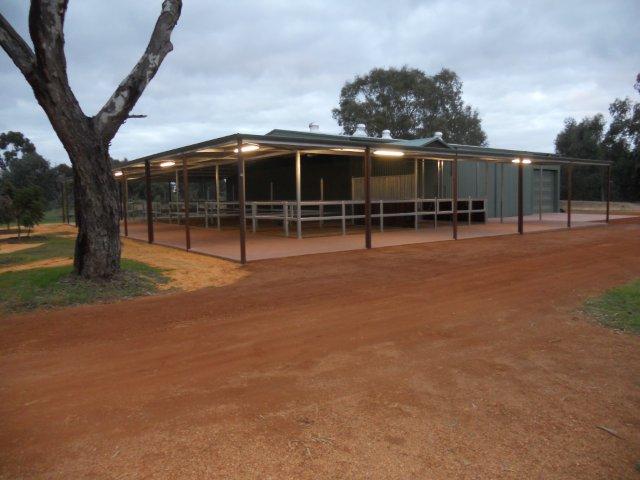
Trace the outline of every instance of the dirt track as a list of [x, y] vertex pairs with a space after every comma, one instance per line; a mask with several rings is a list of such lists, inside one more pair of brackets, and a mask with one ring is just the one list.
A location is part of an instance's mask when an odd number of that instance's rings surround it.
[[[231, 286], [5, 319], [0, 324], [0, 477], [95, 478], [516, 478], [636, 478], [640, 451], [640, 338], [609, 331], [587, 322], [577, 310], [585, 297], [640, 275], [640, 223], [628, 223], [608, 227], [438, 243], [284, 259], [249, 265], [249, 275]], [[613, 429], [621, 439], [597, 427]]]

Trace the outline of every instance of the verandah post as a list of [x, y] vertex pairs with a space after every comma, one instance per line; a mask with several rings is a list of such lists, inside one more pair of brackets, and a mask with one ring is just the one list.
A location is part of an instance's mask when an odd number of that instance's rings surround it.
[[124, 170], [122, 175], [123, 181], [123, 213], [124, 227], [124, 231], [126, 238], [128, 235], [128, 183], [127, 174]]
[[453, 239], [456, 240], [458, 239], [457, 223], [458, 211], [458, 183], [457, 179], [458, 171], [458, 156], [456, 152], [453, 162], [452, 169], [451, 181], [452, 185], [452, 223]]
[[609, 165], [606, 169], [606, 183], [607, 181], [606, 188], [606, 223], [609, 223], [610, 219], [610, 208], [611, 186], [611, 165]]
[[504, 217], [503, 213], [504, 209], [504, 163], [500, 163], [500, 218], [500, 223], [504, 223]]
[[324, 215], [324, 178], [320, 178], [320, 200], [321, 202], [319, 206], [320, 222], [319, 220], [320, 227], [323, 227], [324, 223], [323, 217]]
[[370, 147], [366, 147], [364, 154], [364, 202], [365, 224], [365, 245], [367, 249], [372, 249], [371, 217], [371, 193], [370, 189], [371, 177], [371, 152]]
[[571, 224], [572, 192], [572, 175], [573, 165], [569, 164], [568, 168], [567, 183], [567, 228], [571, 228]]
[[153, 214], [152, 209], [151, 186], [151, 168], [149, 160], [145, 160], [145, 184], [146, 206], [147, 221], [148, 239], [148, 243], [154, 243], [154, 237]]
[[419, 184], [418, 177], [419, 173], [418, 166], [418, 160], [414, 158], [414, 227], [417, 231], [419, 225], [418, 210], [418, 188]]
[[215, 165], [215, 170], [216, 204], [216, 215], [217, 229], [219, 230], [221, 229], [220, 206], [220, 192], [219, 169], [219, 165]]
[[296, 224], [297, 238], [300, 239], [302, 238], [302, 228], [301, 219], [302, 215], [301, 208], [301, 155], [300, 151], [296, 151], [295, 156], [295, 178], [296, 200]]
[[189, 220], [189, 212], [190, 208], [189, 201], [189, 185], [188, 168], [187, 159], [183, 157], [183, 170], [184, 206], [185, 211], [184, 215], [185, 221], [185, 238], [186, 250], [191, 250], [191, 242]]
[[179, 189], [180, 191], [179, 172], [179, 167], [176, 167], [175, 173], [176, 193], [176, 214], [178, 226], [180, 223], [180, 205], [179, 207], [180, 199], [180, 194]]
[[245, 207], [246, 209], [245, 186], [245, 162], [242, 153], [242, 141], [240, 137], [237, 138], [237, 154], [238, 186], [239, 212], [240, 242], [240, 262], [244, 265], [246, 262], [246, 214]]
[[538, 192], [538, 201], [539, 217], [539, 221], [542, 221], [542, 200], [543, 178], [543, 169], [541, 164], [539, 167]]
[[524, 165], [521, 158], [517, 165], [518, 171], [518, 193], [517, 204], [518, 210], [518, 233], [523, 235], [523, 211], [524, 213], [523, 204], [523, 181]]

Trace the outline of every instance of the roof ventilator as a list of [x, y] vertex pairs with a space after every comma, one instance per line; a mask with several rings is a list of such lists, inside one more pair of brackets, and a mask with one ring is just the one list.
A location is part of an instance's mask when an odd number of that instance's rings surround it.
[[357, 124], [356, 129], [353, 134], [352, 136], [357, 137], [366, 137], [368, 136], [366, 130], [365, 124], [359, 123], [361, 124]]

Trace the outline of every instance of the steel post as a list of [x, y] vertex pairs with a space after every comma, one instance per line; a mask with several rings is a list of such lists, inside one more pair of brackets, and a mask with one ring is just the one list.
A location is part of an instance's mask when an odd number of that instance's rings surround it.
[[503, 211], [504, 209], [504, 165], [502, 162], [500, 165], [500, 203], [499, 207], [500, 213], [500, 223], [503, 223], [504, 219]]
[[610, 219], [610, 209], [611, 187], [611, 166], [609, 165], [606, 170], [606, 223], [609, 223]]
[[458, 165], [457, 151], [453, 161], [452, 168], [451, 182], [452, 194], [452, 223], [453, 239], [457, 241], [458, 235], [457, 227], [458, 207], [458, 187], [457, 183]]
[[541, 165], [539, 170], [538, 191], [539, 189], [538, 196], [538, 201], [539, 217], [539, 221], [542, 221], [542, 201], [543, 179], [543, 170]]
[[123, 170], [123, 210], [124, 230], [125, 236], [128, 236], [128, 185], [127, 174]]
[[185, 245], [187, 251], [191, 249], [191, 241], [189, 219], [189, 213], [190, 208], [189, 201], [189, 184], [188, 167], [187, 160], [188, 159], [184, 158], [182, 168], [183, 166], [183, 183], [184, 195], [183, 193], [184, 201], [184, 210], [185, 238]]
[[521, 162], [517, 164], [518, 172], [518, 195], [517, 199], [518, 219], [518, 233], [523, 235], [523, 228], [524, 224], [523, 219], [523, 180], [524, 164]]
[[571, 219], [572, 211], [571, 213], [572, 205], [572, 177], [573, 165], [569, 164], [568, 168], [567, 177], [567, 228], [571, 228]]
[[366, 147], [364, 154], [364, 202], [365, 224], [365, 245], [367, 249], [372, 248], [371, 216], [371, 163], [371, 152], [370, 147]]
[[154, 234], [152, 205], [151, 188], [151, 169], [149, 160], [145, 160], [145, 185], [146, 205], [147, 221], [148, 239], [148, 243], [154, 243]]
[[239, 217], [240, 239], [240, 262], [245, 265], [246, 262], [246, 209], [245, 186], [245, 161], [242, 152], [242, 142], [241, 138], [238, 138], [237, 143], [237, 182], [239, 206]]
[[215, 184], [216, 198], [216, 213], [217, 229], [220, 230], [221, 228], [220, 204], [221, 199], [220, 194], [220, 188], [219, 169], [219, 165], [215, 165], [215, 180], [216, 186]]
[[301, 203], [301, 155], [300, 151], [296, 151], [295, 156], [295, 177], [296, 199], [296, 226], [297, 238], [300, 239], [302, 238], [302, 225], [301, 218], [302, 218]]

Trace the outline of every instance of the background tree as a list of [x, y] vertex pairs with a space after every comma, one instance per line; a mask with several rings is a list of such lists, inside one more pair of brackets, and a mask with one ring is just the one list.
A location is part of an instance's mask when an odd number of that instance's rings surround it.
[[351, 82], [347, 82], [341, 89], [339, 107], [333, 110], [333, 116], [346, 134], [353, 134], [358, 123], [365, 123], [369, 136], [379, 136], [384, 129], [389, 129], [394, 138], [412, 139], [431, 136], [437, 131], [443, 132], [445, 141], [471, 145], [485, 145], [487, 140], [477, 111], [466, 105], [462, 99], [462, 82], [454, 71], [444, 69], [434, 76], [429, 76], [420, 70], [404, 67], [400, 69], [391, 68], [387, 69], [376, 68], [363, 76], [358, 76]]
[[0, 14], [0, 44], [26, 79], [68, 154], [73, 166], [76, 222], [78, 227], [74, 259], [74, 270], [85, 278], [110, 277], [119, 271], [120, 255], [117, 184], [111, 172], [109, 144], [172, 48], [170, 37], [180, 15], [182, 0], [165, 0], [145, 52], [129, 74], [120, 84], [98, 113], [91, 117], [84, 114], [69, 84], [64, 47], [64, 24], [68, 0], [32, 0], [29, 13], [29, 29], [33, 50]]
[[0, 224], [5, 225], [8, 230], [15, 218], [15, 214], [13, 206], [13, 200], [11, 194], [9, 190], [5, 188], [0, 188]]
[[[558, 134], [555, 140], [556, 153], [570, 157], [594, 159], [605, 159], [606, 151], [602, 145], [606, 124], [603, 114], [599, 114], [592, 117], [587, 117], [579, 122], [572, 118], [567, 119], [563, 130]], [[603, 168], [595, 166], [583, 166], [574, 169], [573, 174], [572, 197], [583, 200], [604, 200], [604, 183]], [[566, 174], [562, 174], [561, 179], [561, 197], [566, 198], [567, 193]]]
[[3, 166], [0, 170], [0, 183], [10, 182], [15, 188], [19, 188], [36, 185], [43, 191], [47, 208], [58, 208], [61, 204], [61, 178], [70, 181], [73, 177], [72, 169], [68, 165], [62, 164], [52, 167], [49, 161], [38, 153], [34, 144], [20, 132], [10, 132], [0, 134], [0, 147]]
[[37, 153], [29, 153], [19, 159], [12, 161], [8, 170], [6, 177], [17, 189], [30, 186], [38, 186], [45, 194], [45, 201], [52, 202], [58, 198], [56, 183], [55, 171], [50, 167], [50, 163]]
[[28, 230], [27, 235], [30, 235], [31, 229], [41, 221], [44, 215], [44, 200], [42, 190], [36, 186], [31, 186], [22, 188], [16, 190], [13, 200], [13, 209], [18, 227], [18, 237], [20, 237], [21, 230], [20, 227], [23, 226]]
[[[609, 110], [612, 120], [604, 140], [603, 144], [607, 151], [608, 158], [614, 160], [614, 165], [612, 171], [612, 176], [614, 180], [613, 190], [616, 198], [634, 202], [640, 201], [640, 102], [633, 103], [629, 98], [623, 100], [617, 99], [610, 105]], [[640, 84], [636, 83], [636, 87], [640, 92]]]
[[6, 226], [7, 230], [9, 229], [11, 224], [15, 219], [15, 213], [13, 207], [13, 198], [15, 193], [15, 189], [11, 182], [7, 179], [2, 170], [0, 170], [0, 223]]
[[26, 154], [30, 154], [35, 153], [35, 147], [31, 141], [20, 132], [9, 131], [4, 133], [0, 134], [0, 150], [3, 150], [0, 160], [0, 170], [7, 170], [12, 161], [20, 158]]
[[[619, 201], [640, 202], [640, 103], [626, 98], [613, 100], [609, 108], [611, 120], [608, 126], [603, 115], [599, 114], [593, 117], [587, 117], [579, 122], [572, 118], [566, 119], [564, 128], [557, 136], [555, 142], [557, 153], [569, 156], [612, 160], [612, 199]], [[573, 171], [573, 197], [582, 200], [603, 200], [605, 189], [604, 175], [601, 167], [579, 167]], [[566, 197], [566, 175], [563, 175], [562, 195]], [[640, 75], [637, 76], [634, 88], [640, 92]]]

